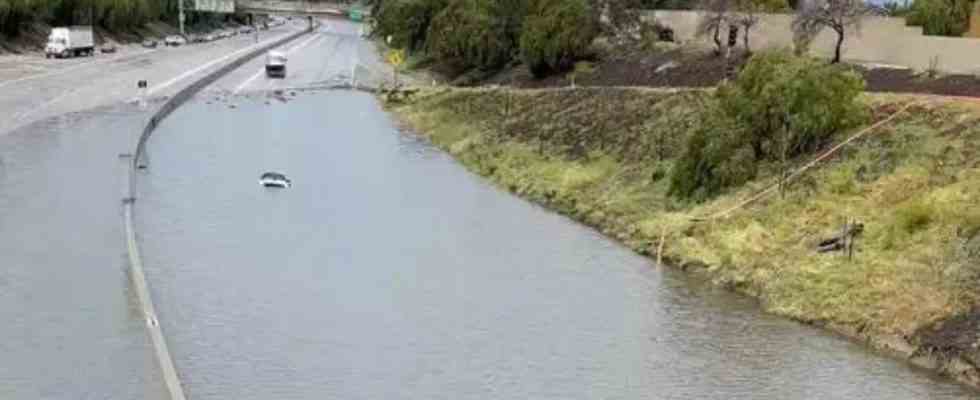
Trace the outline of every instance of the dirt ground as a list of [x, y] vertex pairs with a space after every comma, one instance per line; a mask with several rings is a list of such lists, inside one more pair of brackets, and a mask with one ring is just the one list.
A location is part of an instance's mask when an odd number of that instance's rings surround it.
[[921, 349], [939, 355], [948, 357], [957, 356], [961, 357], [976, 365], [980, 365], [980, 341], [977, 334], [980, 330], [980, 308], [976, 308], [968, 312], [924, 328], [919, 331], [915, 335]]
[[[601, 55], [595, 63], [595, 70], [590, 74], [576, 77], [576, 84], [580, 86], [638, 86], [661, 87], [707, 87], [716, 85], [724, 78], [726, 61], [710, 51], [671, 48], [657, 50], [621, 49]], [[869, 92], [912, 93], [957, 96], [980, 97], [980, 78], [972, 75], [939, 75], [930, 77], [927, 73], [893, 67], [848, 65], [864, 77]], [[520, 65], [495, 74], [484, 80], [467, 81], [466, 84], [489, 84], [510, 85], [526, 88], [558, 87], [571, 85], [569, 75], [555, 75], [541, 79], [535, 79]], [[741, 65], [749, 58], [743, 53], [734, 56], [737, 64]]]

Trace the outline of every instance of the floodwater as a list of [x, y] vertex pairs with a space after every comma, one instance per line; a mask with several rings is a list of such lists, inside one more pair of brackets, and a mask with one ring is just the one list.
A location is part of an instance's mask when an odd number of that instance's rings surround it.
[[[239, 99], [234, 110], [222, 102], [188, 104], [163, 123], [149, 144], [149, 167], [137, 181], [136, 224], [142, 241], [148, 277], [165, 333], [189, 397], [197, 399], [968, 399], [977, 394], [812, 328], [762, 314], [751, 300], [688, 280], [682, 273], [655, 265], [582, 226], [498, 190], [468, 172], [444, 154], [396, 128], [371, 95], [342, 91], [301, 94], [288, 104]], [[63, 257], [76, 270], [108, 269], [111, 273], [79, 275], [75, 286], [100, 285], [115, 299], [125, 291], [119, 266]], [[79, 230], [88, 223], [30, 228], [38, 253], [56, 253], [38, 231]], [[256, 181], [266, 171], [284, 172], [294, 183], [289, 190], [264, 189]], [[104, 307], [47, 287], [61, 307]], [[32, 312], [44, 306], [17, 297], [5, 300], [0, 307]], [[20, 256], [22, 274], [39, 281], [50, 275], [29, 267], [26, 256]], [[14, 323], [23, 332], [58, 328], [32, 320]], [[60, 363], [58, 354], [48, 353], [40, 363]], [[0, 236], [5, 243], [18, 234], [6, 227]], [[93, 245], [116, 248], [112, 236]], [[71, 343], [86, 346], [95, 338], [83, 337]], [[10, 218], [10, 200], [3, 203], [4, 218]], [[78, 324], [104, 324], [79, 317]], [[22, 360], [34, 355], [24, 351], [15, 355]], [[0, 368], [1, 385], [10, 371]], [[132, 330], [135, 322], [117, 321]]]
[[147, 115], [128, 105], [67, 115], [27, 126], [0, 138], [0, 400], [163, 399], [165, 393], [134, 294], [130, 290], [122, 236], [120, 163], [119, 154], [130, 151]]

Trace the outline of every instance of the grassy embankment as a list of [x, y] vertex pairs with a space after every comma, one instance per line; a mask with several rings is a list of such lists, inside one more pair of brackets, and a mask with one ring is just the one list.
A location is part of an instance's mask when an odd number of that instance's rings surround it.
[[[886, 335], [906, 338], [914, 343], [922, 328], [967, 310], [978, 301], [977, 272], [980, 268], [980, 160], [980, 114], [950, 105], [915, 106], [876, 132], [851, 144], [776, 195], [743, 208], [722, 219], [695, 223], [695, 219], [723, 210], [773, 184], [779, 168], [769, 164], [755, 180], [702, 204], [680, 202], [667, 195], [669, 168], [683, 145], [689, 126], [700, 123], [699, 104], [708, 97], [704, 92], [672, 93], [647, 89], [594, 88], [573, 90], [512, 91], [503, 89], [442, 89], [423, 91], [410, 104], [390, 105], [391, 110], [470, 169], [513, 192], [550, 207], [594, 227], [643, 254], [654, 255], [664, 235], [663, 258], [671, 264], [702, 274], [715, 282], [758, 298], [767, 311], [806, 322], [842, 326], [867, 336]], [[837, 254], [816, 254], [817, 241], [838, 232], [845, 218], [854, 218], [866, 224], [852, 260]], [[895, 111], [906, 98], [869, 95], [862, 99], [878, 121]], [[794, 160], [798, 166], [809, 159]], [[841, 140], [853, 132], [842, 132]]]

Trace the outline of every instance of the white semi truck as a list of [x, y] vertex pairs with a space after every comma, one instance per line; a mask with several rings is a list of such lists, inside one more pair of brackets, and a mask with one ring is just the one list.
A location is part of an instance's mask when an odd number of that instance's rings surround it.
[[64, 58], [85, 55], [92, 56], [95, 52], [95, 47], [92, 26], [71, 26], [69, 27], [56, 27], [51, 30], [45, 50], [45, 54], [47, 58], [54, 57], [59, 57]]

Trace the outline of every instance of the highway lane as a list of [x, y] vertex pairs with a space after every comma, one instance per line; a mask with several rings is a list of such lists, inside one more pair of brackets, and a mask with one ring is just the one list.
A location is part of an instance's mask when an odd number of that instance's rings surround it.
[[[121, 166], [118, 154], [130, 152], [151, 111], [126, 102], [137, 77], [146, 77], [158, 96], [171, 94], [224, 62], [213, 62], [252, 46], [252, 37], [238, 37], [212, 43], [92, 60], [73, 59], [52, 68], [24, 68], [16, 78], [7, 71], [0, 92], [0, 151], [0, 321], [0, 399], [165, 399], [166, 391], [148, 343], [142, 318], [127, 275], [119, 213]], [[264, 41], [304, 28], [299, 23], [262, 36]]]
[[[136, 54], [102, 58], [97, 56], [95, 60], [49, 60], [53, 62], [66, 61], [65, 66], [30, 75], [24, 75], [0, 81], [0, 118], [4, 123], [0, 128], [0, 136], [32, 122], [68, 113], [135, 99], [139, 92], [136, 86], [137, 80], [148, 80], [150, 96], [168, 96], [179, 90], [180, 84], [220, 66], [223, 61], [243, 52], [255, 45], [253, 35], [240, 35], [234, 37], [209, 43], [171, 48], [164, 48]], [[305, 21], [297, 21], [261, 33], [260, 40], [264, 42], [276, 39], [305, 27]], [[9, 65], [9, 60], [5, 60], [4, 65]]]
[[353, 74], [359, 82], [374, 85], [391, 79], [391, 67], [379, 57], [374, 43], [359, 36], [360, 25], [345, 20], [333, 19], [323, 19], [319, 28], [311, 37], [293, 42], [278, 49], [288, 54], [287, 73], [286, 78], [269, 78], [264, 73], [265, 57], [252, 61], [213, 84], [205, 92], [212, 94], [224, 94], [252, 96], [276, 90], [315, 87], [349, 83]]

